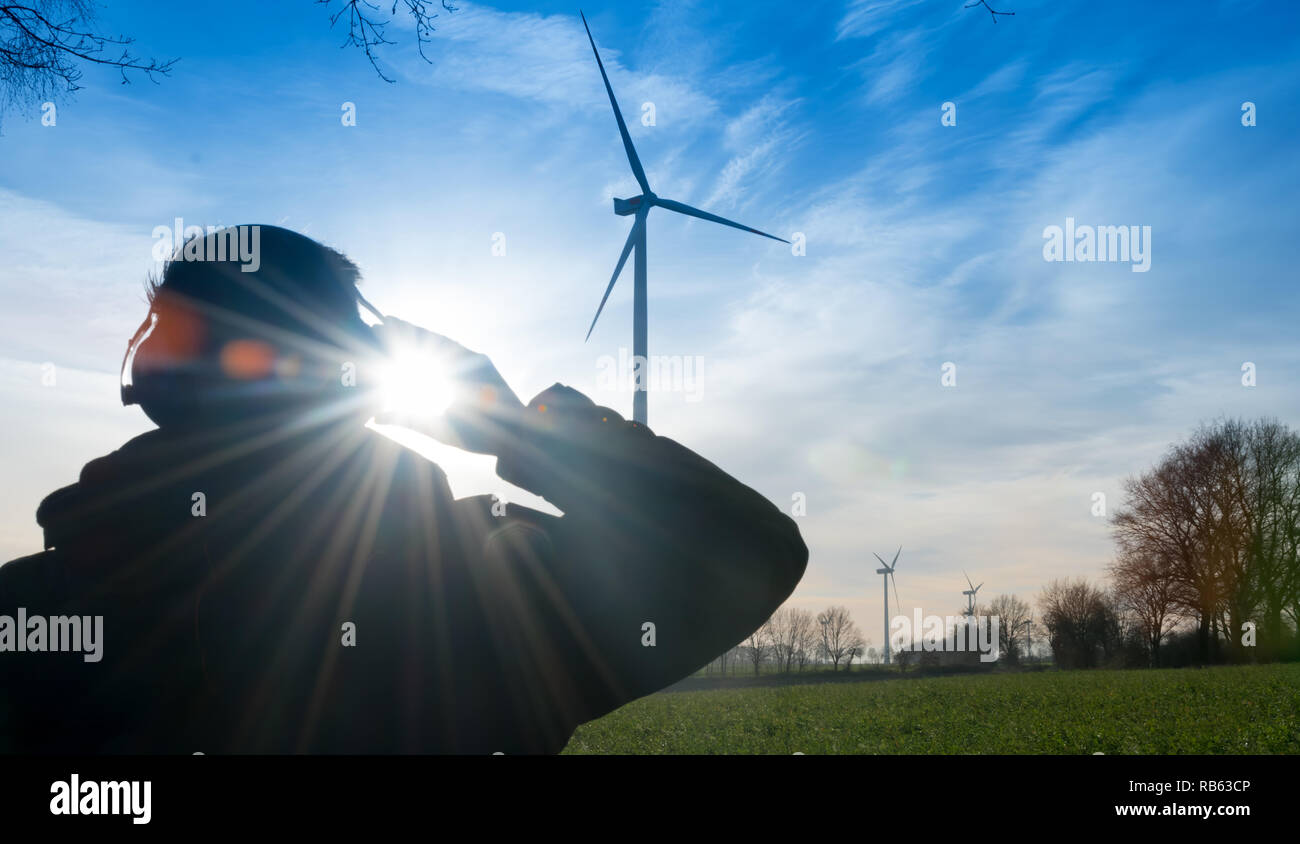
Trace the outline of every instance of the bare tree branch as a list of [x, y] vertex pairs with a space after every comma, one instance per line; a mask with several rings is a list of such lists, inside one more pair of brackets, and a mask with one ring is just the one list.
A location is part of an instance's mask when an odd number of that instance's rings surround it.
[[982, 6], [989, 11], [994, 23], [997, 23], [997, 15], [1014, 16], [1016, 12], [1006, 12], [993, 10], [988, 4], [986, 0], [976, 0], [963, 6], [968, 9], [978, 6]]
[[176, 60], [143, 59], [131, 54], [132, 39], [125, 36], [109, 36], [95, 31], [95, 8], [89, 0], [27, 0], [21, 3], [0, 2], [0, 116], [8, 105], [24, 106], [48, 99], [57, 99], [80, 89], [81, 63], [88, 63], [116, 68], [120, 71], [122, 84], [130, 83], [129, 71], [140, 72], [157, 84], [157, 77], [169, 74]]
[[[424, 49], [431, 40], [429, 36], [435, 31], [434, 20], [439, 14], [430, 10], [430, 0], [394, 0], [385, 18], [380, 6], [367, 0], [343, 0], [342, 6], [330, 16], [331, 30], [346, 13], [348, 21], [348, 33], [343, 46], [361, 47], [372, 67], [381, 78], [390, 83], [395, 82], [379, 68], [377, 52], [381, 46], [395, 44], [385, 36], [386, 27], [396, 18], [400, 6], [414, 23], [417, 46], [420, 56], [427, 62], [431, 62]], [[447, 0], [440, 0], [441, 9], [453, 13], [457, 9]], [[319, 5], [329, 5], [333, 0], [314, 0]]]
[[[23, 0], [15, 2], [0, 1], [0, 119], [10, 105], [23, 110], [46, 101], [62, 99], [82, 88], [83, 65], [99, 65], [119, 69], [123, 85], [131, 82], [131, 72], [140, 73], [154, 83], [171, 72], [178, 59], [162, 60], [138, 57], [130, 51], [135, 39], [126, 36], [105, 34], [96, 27], [95, 0]], [[433, 0], [393, 0], [386, 11], [371, 0], [346, 0], [330, 17], [331, 28], [346, 16], [348, 21], [348, 34], [343, 46], [359, 47], [382, 80], [395, 82], [379, 68], [379, 46], [396, 43], [384, 34], [388, 25], [406, 15], [413, 24], [418, 53], [427, 62], [432, 62], [425, 50], [435, 30]], [[442, 10], [452, 13], [458, 9], [450, 0], [438, 0]], [[327, 5], [333, 0], [314, 0], [317, 4]]]

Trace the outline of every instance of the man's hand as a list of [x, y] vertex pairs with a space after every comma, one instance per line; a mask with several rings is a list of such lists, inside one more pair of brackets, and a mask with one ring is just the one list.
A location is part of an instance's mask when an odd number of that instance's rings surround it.
[[374, 326], [374, 331], [390, 354], [400, 354], [405, 350], [430, 354], [441, 362], [453, 383], [453, 401], [444, 413], [424, 418], [389, 412], [377, 415], [376, 422], [404, 426], [428, 435], [443, 442], [472, 452], [500, 455], [522, 428], [525, 407], [486, 355], [473, 352], [446, 337], [392, 317], [385, 316], [384, 323]]

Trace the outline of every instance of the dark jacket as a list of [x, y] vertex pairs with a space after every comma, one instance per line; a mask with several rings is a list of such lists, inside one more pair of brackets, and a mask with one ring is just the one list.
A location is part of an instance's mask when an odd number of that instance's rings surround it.
[[49, 495], [38, 511], [47, 551], [0, 566], [0, 614], [104, 616], [103, 659], [89, 664], [80, 653], [0, 653], [0, 752], [133, 753], [493, 753], [558, 752], [578, 725], [686, 676], [756, 629], [791, 592], [803, 574], [808, 553], [793, 522], [764, 498], [685, 448], [557, 384], [530, 404], [528, 430], [497, 463], [501, 477], [545, 497], [566, 514], [560, 518], [480, 497], [454, 500], [441, 469], [378, 433], [350, 424], [282, 425], [209, 433], [148, 432], [83, 468], [79, 482]]

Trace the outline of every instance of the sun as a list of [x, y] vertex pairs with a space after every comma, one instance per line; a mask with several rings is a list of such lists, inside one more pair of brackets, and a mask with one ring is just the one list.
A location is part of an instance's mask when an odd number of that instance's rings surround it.
[[379, 367], [379, 387], [383, 413], [415, 418], [429, 418], [444, 414], [455, 398], [454, 385], [443, 362], [429, 352], [413, 349], [397, 351]]

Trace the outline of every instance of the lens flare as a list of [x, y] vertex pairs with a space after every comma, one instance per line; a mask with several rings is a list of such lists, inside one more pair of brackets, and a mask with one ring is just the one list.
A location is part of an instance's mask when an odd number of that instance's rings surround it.
[[410, 417], [433, 417], [445, 412], [455, 397], [454, 385], [442, 362], [433, 355], [418, 351], [400, 351], [380, 368], [379, 382], [383, 412]]

